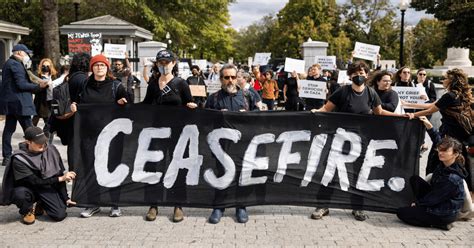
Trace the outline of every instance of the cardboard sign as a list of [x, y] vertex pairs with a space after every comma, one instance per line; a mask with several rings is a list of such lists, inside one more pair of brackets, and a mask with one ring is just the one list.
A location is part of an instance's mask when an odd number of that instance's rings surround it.
[[352, 84], [352, 83], [349, 76], [347, 74], [347, 70], [340, 70], [338, 73], [338, 78], [337, 83], [341, 85], [345, 85]]
[[376, 61], [377, 57], [378, 52], [379, 54], [380, 46], [372, 45], [359, 42], [356, 42], [354, 50], [355, 52], [354, 57], [372, 61]]
[[206, 87], [203, 85], [189, 85], [190, 90], [193, 97], [206, 97]]
[[327, 87], [327, 86], [326, 82], [322, 81], [304, 80], [299, 80], [298, 82], [300, 86], [299, 96], [305, 98], [322, 99], [326, 99]]
[[220, 80], [210, 81], [212, 80], [205, 80], [205, 84], [207, 85], [207, 93], [211, 94], [220, 90], [221, 88], [221, 84]]
[[105, 44], [104, 45], [104, 56], [106, 56], [108, 58], [124, 59], [125, 58], [125, 54], [127, 50], [126, 47], [126, 45], [122, 44], [111, 44], [107, 43]]
[[315, 59], [315, 63], [316, 63], [320, 64], [321, 68], [325, 70], [334, 70], [337, 68], [336, 65], [336, 56], [316, 56]]
[[397, 92], [400, 99], [401, 100], [405, 101], [405, 102], [418, 104], [427, 102], [423, 98], [422, 100], [421, 96], [426, 96], [426, 92], [424, 88], [418, 87], [392, 87], [393, 90]]
[[89, 32], [91, 33], [68, 33], [68, 51], [70, 54], [83, 53], [89, 53], [92, 57], [102, 52], [102, 33], [95, 33]]
[[271, 53], [255, 53], [255, 57], [253, 63], [253, 65], [267, 65], [271, 57]]
[[291, 72], [295, 71], [298, 73], [306, 73], [305, 70], [305, 61], [303, 60], [294, 59], [290, 58], [286, 58], [285, 61], [285, 72]]

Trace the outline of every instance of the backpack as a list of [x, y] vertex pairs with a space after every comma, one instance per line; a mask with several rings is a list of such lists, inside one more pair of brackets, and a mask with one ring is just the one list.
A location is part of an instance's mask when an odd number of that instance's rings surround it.
[[473, 130], [473, 124], [474, 112], [472, 108], [469, 104], [469, 103], [464, 102], [461, 104], [462, 105], [449, 107], [445, 109], [445, 113], [450, 116], [456, 119], [457, 123], [462, 127], [466, 134], [472, 134]]
[[66, 77], [62, 83], [53, 89], [53, 98], [51, 102], [51, 108], [53, 117], [54, 116], [62, 116], [69, 112], [71, 112], [70, 107], [71, 103], [71, 99], [69, 89], [69, 85], [68, 83], [69, 77]]

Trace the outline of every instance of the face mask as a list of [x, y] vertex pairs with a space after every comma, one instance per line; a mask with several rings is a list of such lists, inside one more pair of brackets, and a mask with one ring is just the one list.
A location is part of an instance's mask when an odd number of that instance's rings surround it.
[[362, 76], [355, 76], [351, 78], [351, 81], [357, 85], [360, 86], [365, 83], [366, 78]]
[[50, 72], [49, 66], [43, 65], [41, 69], [42, 72], [45, 73]]
[[[172, 67], [170, 66], [158, 66], [158, 71], [159, 69], [160, 74], [165, 75], [170, 74], [172, 71]], [[172, 65], [171, 63], [170, 65]]]
[[30, 60], [30, 57], [28, 56], [23, 56], [22, 59], [23, 64], [26, 65], [27, 65]]

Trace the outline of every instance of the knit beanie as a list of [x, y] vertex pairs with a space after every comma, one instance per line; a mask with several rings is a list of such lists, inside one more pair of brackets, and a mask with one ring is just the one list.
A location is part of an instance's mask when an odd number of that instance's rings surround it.
[[100, 54], [97, 55], [91, 58], [90, 63], [90, 71], [92, 71], [93, 65], [98, 62], [101, 62], [107, 65], [107, 67], [110, 71], [110, 64], [106, 57], [104, 55]]

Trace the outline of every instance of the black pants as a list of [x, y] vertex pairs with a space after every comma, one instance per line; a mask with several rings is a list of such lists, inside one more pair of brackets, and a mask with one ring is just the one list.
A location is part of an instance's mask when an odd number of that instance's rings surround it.
[[[413, 207], [407, 207], [399, 208], [397, 212], [397, 217], [404, 222], [410, 225], [425, 227], [438, 226], [442, 226], [450, 224], [456, 220], [456, 215], [448, 216], [440, 216], [429, 213], [426, 211], [426, 207], [420, 206], [415, 206]], [[431, 191], [431, 186], [424, 180], [418, 176], [411, 176], [410, 180], [416, 199], [420, 199], [421, 198]]]
[[22, 216], [26, 214], [32, 209], [34, 202], [40, 202], [41, 206], [46, 212], [49, 217], [56, 221], [61, 221], [67, 217], [66, 209], [66, 205], [65, 201], [61, 198], [60, 194], [57, 190], [53, 188], [41, 189], [37, 189], [33, 190], [29, 188], [20, 186], [15, 188], [13, 196], [13, 203], [19, 208], [19, 212]]
[[275, 102], [273, 99], [262, 99], [262, 102], [266, 104], [269, 111], [270, 110], [274, 110]]
[[3, 156], [4, 158], [11, 157], [12, 153], [12, 147], [11, 142], [13, 134], [16, 130], [17, 122], [19, 122], [24, 132], [28, 127], [33, 126], [32, 121], [30, 116], [8, 115], [6, 115], [5, 126], [3, 131], [2, 140], [2, 148]]

